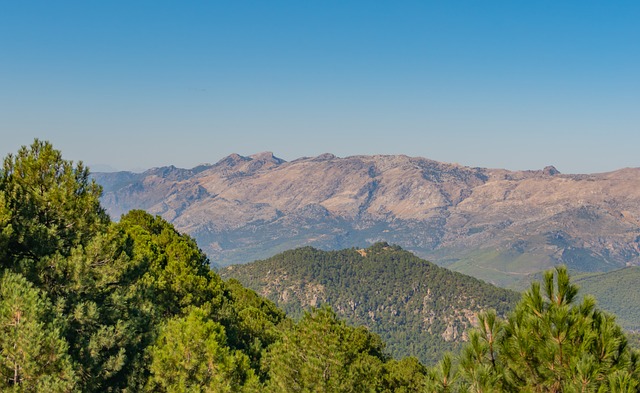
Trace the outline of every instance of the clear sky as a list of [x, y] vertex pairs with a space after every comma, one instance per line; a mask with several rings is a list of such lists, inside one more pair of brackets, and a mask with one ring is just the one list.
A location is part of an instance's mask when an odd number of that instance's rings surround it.
[[640, 164], [640, 1], [277, 1], [0, 1], [0, 153], [2, 157], [37, 138], [50, 140], [67, 158], [124, 169], [144, 168], [173, 164], [183, 168], [216, 161], [233, 152], [246, 155], [268, 150], [287, 160], [329, 152], [342, 156], [361, 154], [403, 154], [474, 166], [534, 170], [552, 164], [565, 173], [601, 172]]

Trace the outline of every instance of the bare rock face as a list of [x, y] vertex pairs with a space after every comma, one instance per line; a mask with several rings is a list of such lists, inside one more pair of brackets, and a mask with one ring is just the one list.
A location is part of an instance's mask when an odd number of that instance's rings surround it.
[[131, 209], [138, 208], [161, 215], [181, 230], [192, 235], [214, 263], [224, 265], [264, 258], [286, 249], [306, 245], [327, 249], [363, 246], [382, 240], [397, 244], [433, 261], [500, 285], [508, 285], [560, 262], [581, 271], [604, 271], [628, 265], [640, 264], [640, 168], [630, 168], [608, 173], [585, 175], [564, 175], [552, 166], [536, 171], [513, 171], [467, 167], [408, 156], [356, 156], [341, 158], [328, 154], [286, 162], [268, 151], [247, 157], [233, 154], [212, 165], [202, 165], [192, 169], [155, 168], [143, 173], [100, 173], [93, 175], [104, 188], [103, 204], [114, 218]]

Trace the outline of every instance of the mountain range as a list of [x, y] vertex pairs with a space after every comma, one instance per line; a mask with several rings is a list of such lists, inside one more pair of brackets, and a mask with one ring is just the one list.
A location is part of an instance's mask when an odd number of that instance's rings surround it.
[[532, 274], [558, 264], [565, 264], [572, 270], [584, 272], [605, 272], [640, 263], [640, 168], [627, 168], [600, 174], [562, 174], [552, 165], [540, 170], [516, 171], [470, 167], [401, 155], [354, 156], [341, 158], [330, 154], [301, 158], [288, 162], [266, 152], [248, 156], [233, 154], [215, 163], [184, 169], [171, 166], [151, 169], [141, 173], [121, 172], [92, 174], [104, 189], [102, 204], [114, 219], [131, 209], [142, 209], [161, 216], [195, 238], [214, 264], [221, 266], [263, 259], [292, 248], [310, 246], [325, 250], [368, 246], [381, 240], [396, 244], [436, 263], [502, 286], [521, 287]]

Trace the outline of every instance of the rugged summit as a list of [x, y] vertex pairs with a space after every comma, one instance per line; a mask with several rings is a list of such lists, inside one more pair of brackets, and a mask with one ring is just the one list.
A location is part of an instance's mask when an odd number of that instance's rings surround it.
[[161, 215], [181, 230], [193, 235], [214, 263], [223, 265], [265, 258], [287, 249], [308, 245], [324, 249], [364, 246], [379, 241], [395, 243], [433, 261], [501, 285], [511, 284], [559, 262], [580, 271], [604, 271], [640, 263], [640, 168], [629, 168], [607, 173], [574, 175], [562, 174], [552, 166], [533, 171], [474, 168], [416, 157], [379, 155], [340, 158], [328, 153], [287, 162], [267, 152], [245, 157], [234, 153], [212, 165], [202, 165], [192, 169], [181, 169], [173, 167], [155, 168], [140, 174], [124, 172], [94, 174], [96, 180], [104, 186], [103, 204], [114, 218], [131, 209], [137, 208]]

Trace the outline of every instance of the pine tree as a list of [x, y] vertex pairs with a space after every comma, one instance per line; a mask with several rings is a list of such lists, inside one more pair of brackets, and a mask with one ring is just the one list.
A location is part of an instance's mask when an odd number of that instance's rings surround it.
[[453, 391], [456, 377], [455, 371], [454, 373], [452, 356], [450, 353], [446, 353], [437, 365], [431, 369], [428, 375], [428, 391], [436, 393], [447, 393]]
[[169, 319], [162, 328], [156, 345], [151, 348], [151, 377], [147, 388], [153, 391], [180, 392], [240, 392], [257, 391], [259, 387], [258, 379], [249, 365], [249, 358], [239, 351], [230, 350], [226, 345], [226, 336], [223, 326], [211, 320], [203, 309], [193, 308], [185, 317]]
[[36, 139], [30, 147], [23, 146], [15, 156], [10, 154], [5, 158], [0, 175], [0, 261], [3, 266], [19, 270], [29, 279], [47, 281], [46, 274], [51, 266], [43, 266], [41, 262], [42, 257], [58, 254], [68, 256], [73, 247], [86, 244], [95, 234], [103, 230], [110, 220], [99, 203], [102, 188], [89, 178], [89, 171], [81, 162], [74, 166], [72, 162], [63, 159], [60, 151], [54, 149], [49, 142], [42, 142]]
[[269, 379], [268, 391], [277, 392], [373, 392], [383, 386], [384, 371], [382, 366], [385, 359], [382, 341], [362, 327], [358, 328], [348, 327], [344, 322], [339, 320], [331, 309], [325, 307], [306, 313], [302, 320], [295, 326], [291, 326], [285, 333], [281, 341], [276, 343], [269, 348], [264, 364], [269, 370]]
[[625, 336], [613, 317], [598, 310], [592, 297], [586, 296], [581, 303], [576, 303], [578, 287], [571, 283], [566, 268], [560, 266], [553, 271], [546, 272], [542, 284], [534, 283], [505, 322], [498, 320], [493, 312], [482, 314], [478, 317], [479, 327], [470, 333], [470, 341], [462, 353], [460, 360], [458, 388], [462, 391], [483, 392], [497, 391], [512, 392], [560, 392], [637, 391], [640, 374], [638, 355], [628, 348]]
[[74, 390], [76, 379], [71, 360], [67, 354], [67, 344], [62, 338], [53, 318], [52, 307], [42, 292], [35, 288], [21, 275], [5, 271], [0, 278], [0, 390], [8, 391], [70, 392]]

